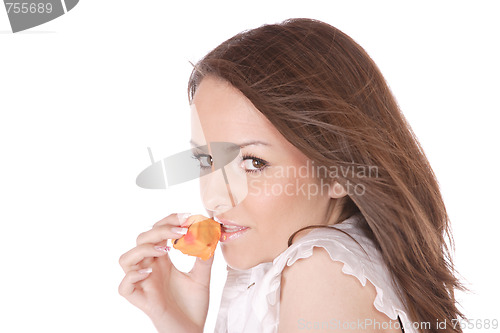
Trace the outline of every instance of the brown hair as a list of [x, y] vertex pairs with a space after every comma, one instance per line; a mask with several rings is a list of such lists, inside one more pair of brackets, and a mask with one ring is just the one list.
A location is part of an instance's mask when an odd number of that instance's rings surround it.
[[[409, 318], [415, 322], [449, 321], [443, 332], [461, 332], [460, 325], [452, 325], [451, 319], [466, 318], [457, 308], [454, 289], [467, 290], [457, 278], [446, 239], [454, 249], [448, 217], [435, 175], [415, 135], [400, 110], [379, 69], [363, 48], [341, 31], [323, 22], [310, 19], [289, 19], [280, 24], [267, 25], [237, 34], [214, 49], [196, 64], [189, 81], [188, 92], [191, 101], [203, 77], [209, 75], [225, 80], [244, 94], [262, 114], [266, 116], [285, 138], [318, 165], [343, 167], [354, 166], [377, 166], [377, 177], [357, 177], [352, 173], [340, 174], [335, 179], [344, 186], [348, 183], [363, 185], [363, 194], [349, 193], [343, 205], [343, 213], [339, 221], [357, 211], [362, 213], [371, 237], [380, 250], [385, 262], [400, 290], [400, 296], [407, 306]], [[421, 332], [437, 332], [434, 327]]]

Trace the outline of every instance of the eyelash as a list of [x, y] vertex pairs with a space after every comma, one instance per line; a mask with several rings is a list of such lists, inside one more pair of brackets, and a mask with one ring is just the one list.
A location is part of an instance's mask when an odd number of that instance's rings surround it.
[[258, 169], [254, 170], [245, 170], [245, 172], [250, 173], [260, 172], [268, 166], [268, 162], [251, 154], [247, 154], [247, 155], [242, 156], [242, 162], [246, 160], [255, 160], [264, 165], [264, 166]]
[[[251, 154], [247, 154], [243, 156], [242, 155], [242, 159], [240, 163], [246, 160], [255, 160], [264, 165], [262, 168], [254, 170], [245, 170], [245, 172], [250, 173], [260, 172], [268, 166], [268, 162]], [[193, 158], [200, 160], [201, 157], [212, 157], [209, 155], [205, 154], [193, 153]], [[200, 165], [201, 170], [202, 169], [206, 169], [210, 167]]]

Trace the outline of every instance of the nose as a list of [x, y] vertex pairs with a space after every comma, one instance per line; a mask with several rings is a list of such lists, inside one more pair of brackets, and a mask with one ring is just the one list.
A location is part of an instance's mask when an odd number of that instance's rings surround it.
[[223, 167], [200, 178], [200, 193], [203, 204], [206, 210], [212, 212], [214, 216], [225, 212], [236, 206], [235, 198], [232, 192], [230, 184], [227, 180], [227, 175], [225, 175], [225, 171]]

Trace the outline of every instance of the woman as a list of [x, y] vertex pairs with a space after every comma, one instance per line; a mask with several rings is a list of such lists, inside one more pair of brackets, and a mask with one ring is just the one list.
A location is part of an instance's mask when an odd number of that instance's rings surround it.
[[[349, 37], [330, 25], [312, 19], [291, 19], [280, 24], [263, 26], [234, 36], [206, 55], [194, 68], [188, 87], [192, 112], [192, 141], [198, 146], [220, 141], [240, 145], [239, 170], [246, 175], [246, 188], [213, 176], [201, 178], [202, 199], [208, 213], [223, 225], [228, 240], [221, 242], [221, 249], [228, 266], [228, 274], [216, 328], [216, 332], [297, 332], [312, 329], [316, 331], [461, 332], [452, 320], [464, 317], [456, 307], [454, 289], [464, 289], [456, 277], [445, 240], [450, 237], [448, 218], [435, 176], [414, 134], [401, 113], [381, 73], [365, 51]], [[207, 261], [198, 259], [189, 275], [177, 271], [168, 260], [166, 240], [182, 237], [186, 230], [180, 227], [184, 219], [172, 214], [138, 237], [136, 247], [123, 255], [119, 261], [126, 274], [119, 288], [120, 294], [147, 314], [160, 332], [202, 332], [208, 309], [210, 274], [213, 257]], [[211, 168], [214, 156], [193, 149], [203, 168]]]

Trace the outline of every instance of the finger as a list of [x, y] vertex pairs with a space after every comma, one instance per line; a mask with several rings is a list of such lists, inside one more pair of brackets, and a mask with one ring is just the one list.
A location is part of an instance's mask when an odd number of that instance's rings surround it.
[[136, 241], [137, 245], [148, 243], [158, 243], [164, 241], [168, 239], [177, 239], [181, 237], [187, 233], [187, 227], [174, 226], [170, 225], [162, 225], [142, 233], [137, 237]]
[[166, 246], [158, 246], [151, 244], [142, 244], [130, 250], [122, 255], [119, 259], [119, 263], [126, 274], [128, 272], [137, 266], [143, 259], [148, 258], [156, 257], [165, 256], [170, 248]]
[[208, 287], [210, 283], [211, 270], [215, 255], [210, 258], [206, 260], [200, 259], [202, 258], [197, 258], [193, 267], [189, 273], [190, 276], [196, 281]]
[[189, 213], [173, 213], [164, 218], [157, 222], [153, 225], [153, 228], [158, 226], [167, 225], [179, 226], [183, 224], [191, 214]]
[[118, 291], [120, 295], [126, 298], [132, 296], [137, 290], [137, 288], [136, 283], [145, 279], [150, 275], [150, 272], [141, 273], [140, 271], [129, 271], [125, 276], [121, 282], [119, 286]]

